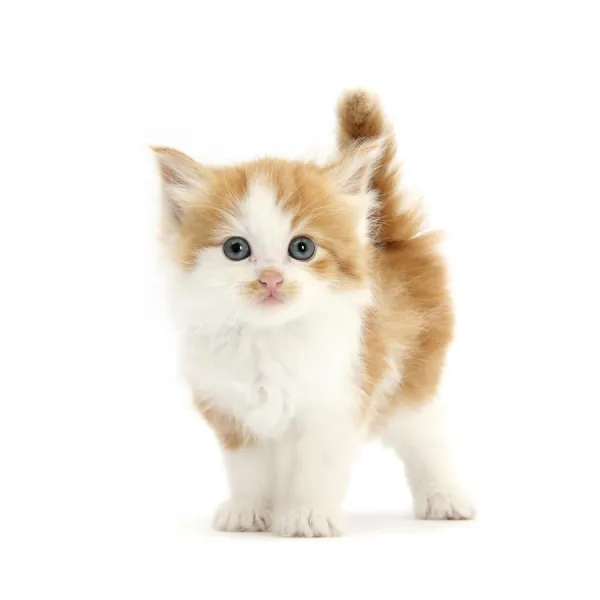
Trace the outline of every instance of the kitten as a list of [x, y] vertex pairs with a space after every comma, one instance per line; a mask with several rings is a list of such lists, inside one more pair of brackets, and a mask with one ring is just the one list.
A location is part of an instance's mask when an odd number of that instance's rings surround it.
[[221, 168], [202, 166], [177, 150], [155, 147], [163, 185], [163, 243], [168, 255], [168, 277], [174, 312], [181, 336], [184, 374], [193, 389], [196, 405], [216, 433], [223, 450], [232, 498], [216, 512], [215, 527], [229, 531], [271, 531], [282, 536], [326, 537], [340, 534], [340, 508], [345, 496], [354, 455], [362, 440], [377, 435], [403, 459], [418, 518], [461, 519], [474, 517], [474, 509], [453, 474], [435, 396], [453, 326], [444, 262], [436, 249], [436, 234], [423, 232], [423, 216], [418, 206], [408, 206], [399, 188], [399, 168], [395, 163], [395, 143], [377, 98], [363, 91], [347, 93], [338, 104], [339, 156], [328, 165], [270, 159]]

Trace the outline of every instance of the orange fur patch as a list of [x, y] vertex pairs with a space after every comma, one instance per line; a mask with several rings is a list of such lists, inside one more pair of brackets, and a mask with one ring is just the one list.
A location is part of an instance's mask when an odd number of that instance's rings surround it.
[[256, 443], [256, 439], [232, 416], [218, 411], [203, 399], [196, 395], [194, 401], [196, 407], [204, 417], [206, 421], [214, 430], [221, 445], [228, 450], [234, 450], [249, 447]]

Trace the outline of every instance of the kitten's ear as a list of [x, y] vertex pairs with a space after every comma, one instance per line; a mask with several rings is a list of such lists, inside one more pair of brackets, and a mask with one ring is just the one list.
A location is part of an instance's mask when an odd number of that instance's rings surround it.
[[336, 186], [342, 194], [359, 195], [367, 192], [372, 177], [378, 166], [385, 148], [386, 138], [371, 138], [348, 146], [334, 164], [330, 168]]
[[187, 206], [192, 198], [200, 193], [203, 187], [203, 182], [206, 178], [207, 174], [205, 169], [185, 154], [174, 149], [163, 147], [151, 147], [157, 160], [161, 177], [163, 196], [166, 212], [177, 222], [182, 222]]

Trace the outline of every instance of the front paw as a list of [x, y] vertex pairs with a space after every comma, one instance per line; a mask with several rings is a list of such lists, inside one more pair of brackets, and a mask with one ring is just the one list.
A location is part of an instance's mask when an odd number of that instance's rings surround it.
[[429, 490], [422, 490], [416, 493], [414, 499], [416, 516], [421, 519], [438, 520], [467, 520], [475, 518], [476, 512], [474, 504], [464, 492], [459, 489], [451, 489], [438, 488]]
[[293, 509], [279, 513], [276, 517], [273, 524], [273, 532], [279, 536], [288, 537], [333, 537], [341, 535], [341, 530], [339, 521], [339, 517], [328, 512], [308, 509]]
[[214, 519], [214, 525], [217, 530], [232, 532], [257, 532], [269, 530], [271, 525], [271, 516], [269, 511], [263, 507], [255, 507], [237, 504], [233, 502], [228, 502], [221, 505], [216, 512]]

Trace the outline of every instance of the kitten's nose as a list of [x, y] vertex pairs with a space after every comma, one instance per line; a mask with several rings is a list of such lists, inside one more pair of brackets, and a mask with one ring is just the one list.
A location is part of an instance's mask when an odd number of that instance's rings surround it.
[[283, 277], [281, 272], [276, 269], [265, 269], [260, 273], [259, 278], [260, 283], [264, 286], [270, 295], [275, 295], [277, 291], [278, 286], [283, 282]]

